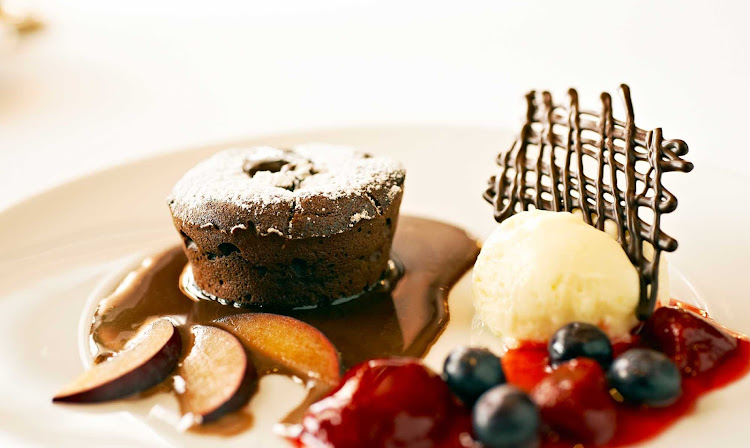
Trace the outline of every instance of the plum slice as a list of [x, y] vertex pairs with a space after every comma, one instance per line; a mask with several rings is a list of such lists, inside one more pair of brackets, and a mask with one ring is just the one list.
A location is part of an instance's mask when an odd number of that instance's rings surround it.
[[255, 387], [256, 371], [239, 340], [228, 332], [216, 327], [199, 325], [192, 325], [191, 330], [194, 340], [192, 348], [178, 368], [178, 375], [184, 380], [185, 390], [180, 395], [180, 401], [184, 412], [193, 414], [199, 423], [209, 423], [228, 413], [238, 409], [247, 403]]
[[104, 361], [93, 366], [64, 388], [53, 397], [53, 402], [80, 403], [91, 403], [109, 401], [126, 397], [146, 390], [162, 382], [174, 369], [181, 353], [182, 341], [179, 333], [168, 319], [157, 319], [142, 325], [135, 337], [128, 342], [122, 350]]
[[340, 365], [338, 353], [332, 343], [317, 329], [299, 320], [286, 316], [264, 313], [245, 313], [218, 319], [215, 323], [238, 337], [249, 351], [266, 358], [288, 369], [294, 374], [306, 379], [316, 380], [331, 386], [339, 385], [340, 377]]

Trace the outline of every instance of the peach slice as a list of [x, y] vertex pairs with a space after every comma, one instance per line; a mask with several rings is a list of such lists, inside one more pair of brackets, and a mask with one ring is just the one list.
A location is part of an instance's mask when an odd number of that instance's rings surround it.
[[179, 367], [178, 372], [185, 382], [185, 390], [180, 396], [183, 412], [192, 413], [200, 423], [209, 423], [228, 413], [238, 409], [246, 404], [255, 386], [256, 371], [239, 340], [228, 332], [212, 326], [195, 325], [190, 328], [194, 338], [193, 347]]
[[122, 350], [106, 360], [93, 366], [53, 397], [53, 402], [90, 403], [115, 400], [144, 391], [162, 382], [174, 369], [181, 353], [182, 341], [179, 333], [168, 319], [158, 319], [142, 325], [135, 337], [128, 342]]
[[338, 353], [332, 343], [317, 329], [299, 320], [286, 316], [264, 313], [245, 313], [218, 319], [215, 323], [231, 332], [240, 339], [250, 352], [278, 363], [300, 377], [306, 379], [316, 380], [331, 386], [337, 386], [340, 380], [340, 365]]

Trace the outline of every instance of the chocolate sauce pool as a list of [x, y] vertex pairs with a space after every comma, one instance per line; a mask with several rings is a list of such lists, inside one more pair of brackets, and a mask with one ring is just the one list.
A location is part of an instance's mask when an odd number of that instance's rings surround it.
[[[339, 351], [344, 370], [367, 359], [396, 356], [423, 357], [448, 322], [447, 296], [450, 289], [473, 264], [479, 251], [478, 243], [459, 228], [432, 220], [405, 216], [400, 218], [392, 249], [392, 257], [402, 269], [402, 276], [387, 289], [369, 291], [354, 299], [337, 305], [312, 309], [287, 311], [282, 313], [306, 322], [322, 331]], [[180, 331], [183, 338], [183, 357], [191, 348], [190, 326], [194, 324], [210, 325], [212, 321], [221, 317], [254, 311], [250, 309], [236, 308], [208, 300], [199, 300], [188, 296], [180, 288], [180, 277], [186, 265], [186, 259], [181, 247], [177, 246], [149, 258], [125, 278], [119, 287], [98, 305], [90, 335], [96, 363], [100, 362], [122, 348], [144, 322], [153, 317], [170, 317], [180, 324]], [[256, 354], [250, 353], [261, 375], [288, 372], [284, 366], [261, 360]], [[179, 395], [166, 381], [158, 388]], [[311, 394], [318, 396], [324, 392], [311, 385]]]

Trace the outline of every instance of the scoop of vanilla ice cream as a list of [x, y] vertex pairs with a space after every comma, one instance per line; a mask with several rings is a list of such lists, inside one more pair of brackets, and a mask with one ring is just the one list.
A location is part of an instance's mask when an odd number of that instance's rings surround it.
[[[475, 309], [485, 325], [508, 345], [515, 346], [519, 341], [546, 342], [557, 329], [570, 322], [579, 321], [598, 325], [614, 340], [625, 340], [637, 322], [635, 311], [639, 296], [639, 278], [636, 270], [617, 241], [609, 235], [585, 223], [580, 216], [568, 213], [534, 210], [517, 214], [501, 223], [485, 242], [473, 270], [473, 292]], [[668, 297], [665, 260], [662, 256], [659, 297]]]

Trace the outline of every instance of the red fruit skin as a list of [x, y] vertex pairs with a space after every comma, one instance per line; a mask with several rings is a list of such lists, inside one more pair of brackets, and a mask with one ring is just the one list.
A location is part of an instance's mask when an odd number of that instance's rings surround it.
[[570, 438], [577, 443], [581, 442], [601, 445], [607, 442], [614, 436], [616, 428], [616, 409], [609, 393], [604, 371], [596, 361], [584, 358], [577, 358], [561, 365], [548, 376], [535, 386], [531, 393], [532, 399], [539, 407], [543, 423], [559, 434]]
[[468, 440], [471, 429], [470, 414], [457, 400], [440, 377], [416, 360], [408, 357], [367, 361], [353, 368], [345, 375], [340, 386], [328, 396], [310, 407], [302, 422], [303, 429], [297, 440], [300, 446], [311, 448], [388, 447], [445, 448], [464, 447], [463, 441]]
[[655, 311], [645, 324], [643, 329], [642, 338], [655, 348], [668, 356], [686, 376], [694, 376], [712, 369], [726, 357], [737, 349], [738, 345], [737, 339], [710, 322], [687, 310], [681, 308], [667, 307], [661, 307]]

